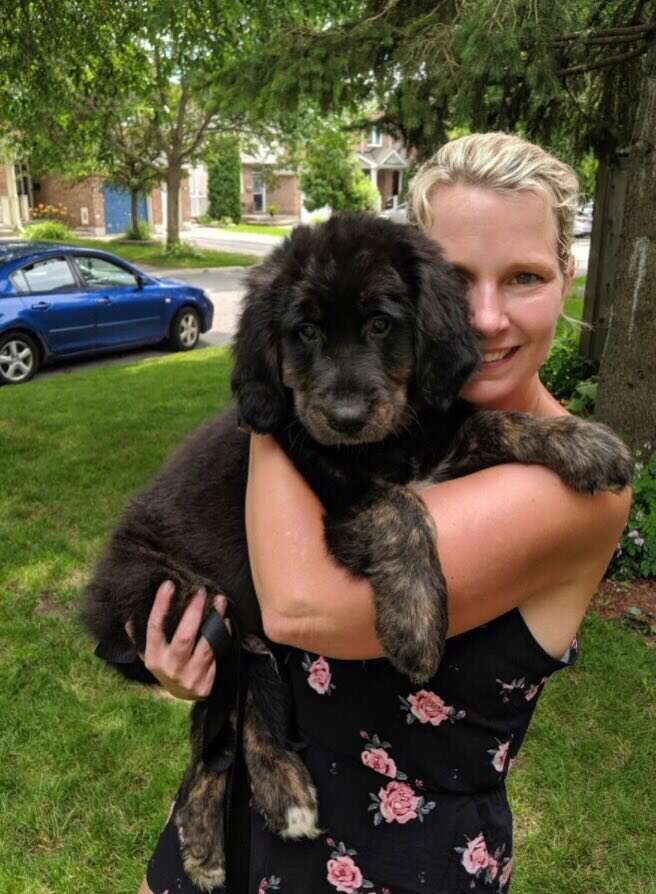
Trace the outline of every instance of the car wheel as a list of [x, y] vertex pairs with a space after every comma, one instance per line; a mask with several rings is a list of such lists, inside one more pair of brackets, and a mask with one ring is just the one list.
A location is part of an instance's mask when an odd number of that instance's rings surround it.
[[32, 378], [38, 370], [40, 363], [40, 353], [36, 342], [30, 337], [22, 333], [10, 333], [0, 337], [0, 384], [17, 384], [25, 382]]
[[187, 351], [193, 349], [199, 340], [201, 324], [200, 316], [196, 310], [190, 307], [186, 307], [178, 311], [172, 323], [170, 332], [169, 341], [172, 348], [178, 351]]

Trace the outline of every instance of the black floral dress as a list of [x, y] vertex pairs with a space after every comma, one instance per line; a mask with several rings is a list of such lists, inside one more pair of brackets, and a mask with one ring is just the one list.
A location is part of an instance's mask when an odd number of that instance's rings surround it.
[[[285, 842], [268, 832], [258, 814], [252, 814], [250, 894], [478, 894], [507, 894], [512, 872], [512, 819], [504, 782], [522, 743], [545, 680], [554, 672], [576, 661], [576, 640], [561, 661], [553, 658], [536, 642], [517, 608], [485, 625], [448, 640], [445, 656], [437, 674], [422, 687], [414, 687], [385, 660], [339, 661], [290, 649], [285, 651], [301, 738], [308, 743], [303, 755], [319, 791], [321, 824], [326, 833], [315, 841]], [[148, 880], [155, 894], [196, 891], [181, 869], [174, 827], [169, 823], [149, 864]]]

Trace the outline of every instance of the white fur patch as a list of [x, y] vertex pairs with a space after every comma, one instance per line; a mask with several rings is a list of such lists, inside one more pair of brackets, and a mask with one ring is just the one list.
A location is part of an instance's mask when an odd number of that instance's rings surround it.
[[316, 810], [309, 808], [295, 806], [288, 809], [286, 815], [286, 825], [280, 834], [282, 838], [301, 838], [303, 837], [312, 839], [318, 837], [321, 833], [316, 824], [318, 819]]

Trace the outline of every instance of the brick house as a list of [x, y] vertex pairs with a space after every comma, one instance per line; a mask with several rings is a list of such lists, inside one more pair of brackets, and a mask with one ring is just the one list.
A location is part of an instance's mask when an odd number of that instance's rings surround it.
[[[129, 193], [104, 184], [100, 176], [90, 176], [80, 181], [72, 182], [57, 174], [46, 174], [34, 181], [34, 204], [63, 205], [67, 210], [65, 221], [70, 227], [94, 235], [102, 235], [124, 232], [129, 224], [131, 206]], [[156, 231], [164, 231], [166, 218], [166, 184], [161, 184], [153, 189], [149, 195], [141, 198], [140, 215]], [[192, 202], [190, 178], [185, 177], [180, 188], [180, 216], [182, 225], [192, 220]]]
[[[246, 217], [268, 217], [269, 208], [276, 206], [278, 215], [305, 219], [311, 216], [304, 207], [303, 198], [298, 176], [292, 171], [276, 167], [277, 159], [275, 150], [262, 150], [252, 154], [241, 152], [241, 201]], [[377, 128], [373, 128], [354, 146], [354, 153], [363, 171], [367, 173], [378, 190], [380, 196], [379, 209], [396, 207], [402, 190], [404, 173], [409, 166], [410, 160], [402, 144], [386, 134], [382, 134]], [[263, 172], [265, 168], [272, 169], [276, 180], [275, 188], [268, 188]]]

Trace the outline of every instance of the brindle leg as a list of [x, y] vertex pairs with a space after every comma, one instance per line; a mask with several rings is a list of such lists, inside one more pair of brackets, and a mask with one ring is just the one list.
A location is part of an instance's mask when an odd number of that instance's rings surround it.
[[386, 655], [396, 668], [418, 683], [425, 681], [434, 674], [442, 658], [448, 625], [447, 606], [447, 590], [437, 554], [435, 527], [421, 499], [409, 489], [393, 485], [382, 485], [372, 488], [367, 497], [350, 508], [347, 514], [338, 518], [326, 516], [326, 539], [331, 552], [356, 575], [366, 577], [371, 583], [374, 593], [376, 612], [376, 631], [385, 649]]
[[431, 477], [433, 482], [463, 476], [487, 467], [512, 462], [543, 465], [555, 472], [566, 484], [578, 491], [591, 494], [603, 490], [619, 491], [630, 483], [633, 473], [633, 461], [626, 446], [619, 437], [606, 426], [572, 417], [543, 418], [515, 412], [478, 411], [466, 420], [457, 434], [453, 448]]
[[317, 796], [310, 774], [298, 755], [280, 746], [269, 731], [250, 693], [247, 697], [243, 742], [245, 758], [250, 777], [253, 805], [265, 819], [270, 829], [283, 838], [315, 838], [322, 833], [318, 826], [318, 807]]
[[203, 891], [210, 891], [214, 888], [223, 886], [225, 881], [224, 827], [224, 802], [227, 774], [213, 772], [200, 760], [191, 763], [184, 780], [175, 813], [175, 821], [181, 845], [181, 852], [186, 872], [195, 885]]

